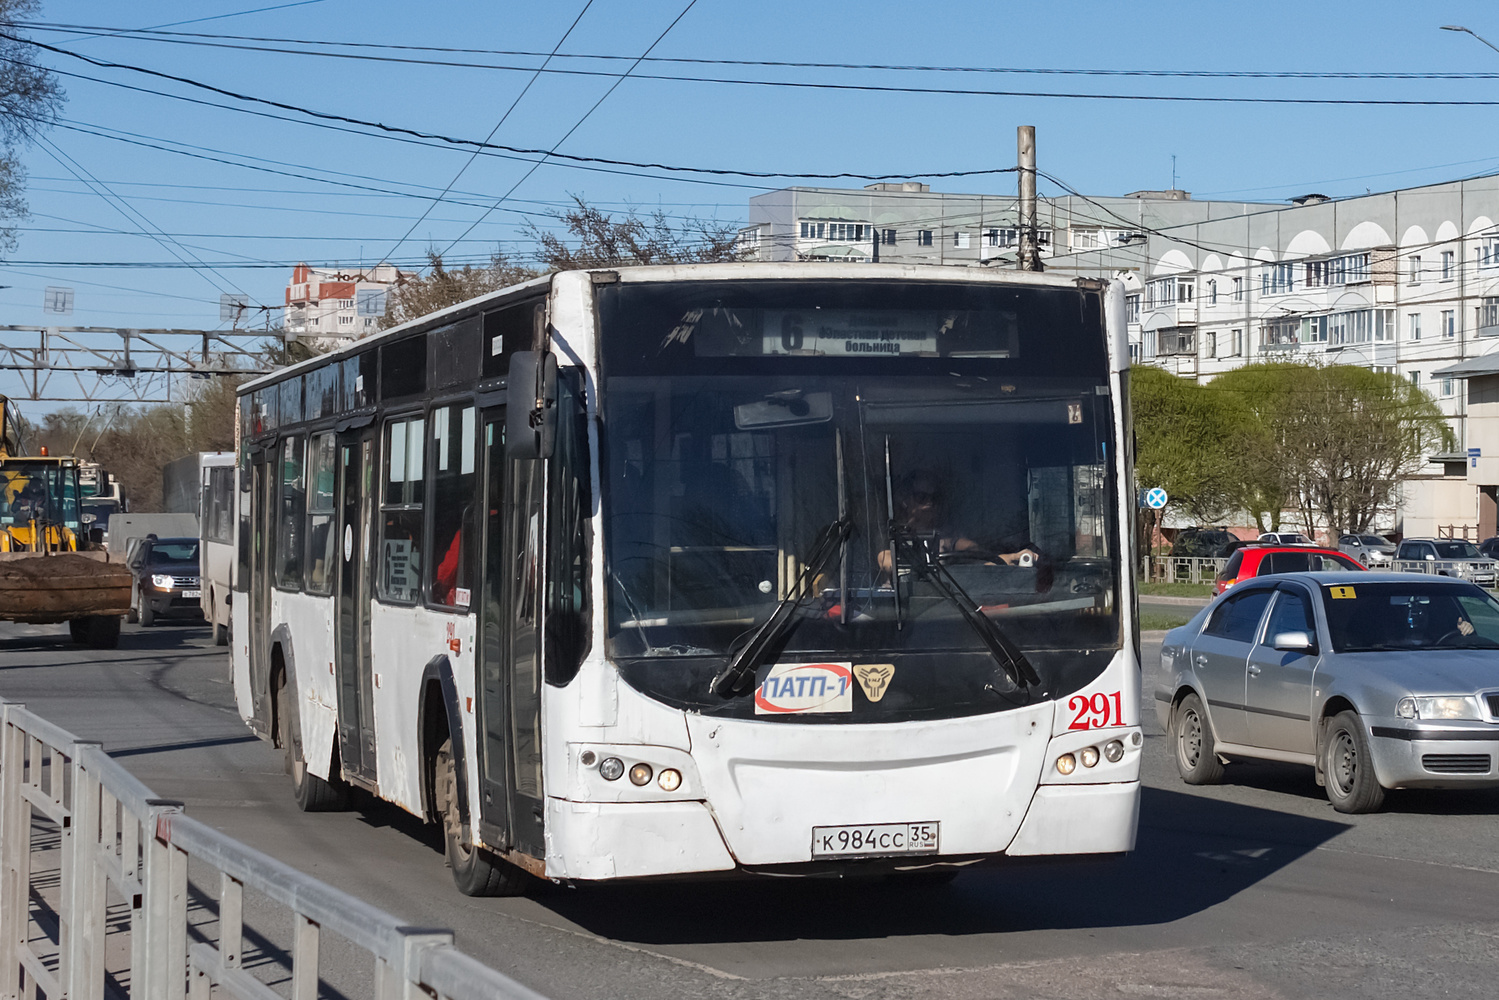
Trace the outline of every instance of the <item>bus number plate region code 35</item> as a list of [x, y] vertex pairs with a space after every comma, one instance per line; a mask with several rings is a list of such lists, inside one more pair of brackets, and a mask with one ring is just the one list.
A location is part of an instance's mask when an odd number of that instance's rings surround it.
[[881, 824], [850, 826], [813, 827], [812, 858], [880, 857], [906, 855], [929, 855], [938, 853], [939, 822]]

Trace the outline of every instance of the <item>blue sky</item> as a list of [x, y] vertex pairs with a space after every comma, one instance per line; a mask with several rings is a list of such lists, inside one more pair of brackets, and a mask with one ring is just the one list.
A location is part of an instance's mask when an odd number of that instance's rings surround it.
[[[544, 163], [496, 210], [477, 220], [534, 165], [483, 155], [459, 148], [414, 144], [209, 107], [67, 76], [63, 125], [23, 151], [31, 215], [0, 278], [0, 323], [41, 324], [44, 286], [75, 287], [74, 324], [217, 328], [221, 292], [245, 293], [254, 303], [280, 303], [290, 268], [234, 267], [233, 262], [370, 263], [388, 254], [407, 262], [463, 236], [449, 256], [529, 252], [521, 222], [546, 218], [575, 193], [601, 206], [741, 221], [749, 196], [784, 182], [713, 176], [709, 185], [647, 169], [632, 175]], [[1199, 196], [1272, 201], [1312, 191], [1339, 196], [1499, 171], [1498, 106], [1420, 107], [1234, 104], [897, 93], [626, 79], [559, 149], [575, 155], [747, 171], [923, 175], [1013, 166], [1016, 124], [1036, 125], [1040, 166], [1085, 193], [1168, 187], [1175, 154], [1178, 185]], [[1499, 53], [1439, 25], [1464, 24], [1499, 45], [1499, 9], [1487, 3], [1040, 4], [697, 0], [651, 52], [660, 57], [1017, 68], [1328, 72], [1499, 72]], [[38, 22], [301, 39], [300, 49], [523, 67], [514, 70], [350, 60], [33, 29], [31, 38], [102, 60], [144, 67], [272, 101], [448, 136], [483, 140], [530, 80], [539, 57], [338, 49], [324, 43], [353, 42], [546, 53], [558, 44], [586, 1], [397, 4], [388, 0], [323, 0], [246, 14], [279, 0], [201, 0], [191, 3], [43, 0]], [[1499, 101], [1499, 80], [1225, 79], [803, 69], [642, 62], [637, 73], [837, 84], [1166, 96]], [[614, 83], [613, 77], [544, 73], [533, 83], [491, 141], [549, 150]], [[560, 53], [638, 57], [685, 9], [688, 0], [593, 0]], [[58, 53], [40, 57], [58, 70], [274, 114], [288, 114], [123, 69], [99, 68]], [[150, 226], [176, 237], [178, 254], [214, 264], [213, 270], [80, 267], [51, 262], [165, 262], [174, 256], [140, 232]], [[1012, 174], [933, 180], [936, 190], [1012, 192]], [[629, 61], [555, 59], [552, 67], [618, 73]], [[277, 173], [149, 148], [168, 144]], [[450, 182], [459, 204], [430, 202]]]

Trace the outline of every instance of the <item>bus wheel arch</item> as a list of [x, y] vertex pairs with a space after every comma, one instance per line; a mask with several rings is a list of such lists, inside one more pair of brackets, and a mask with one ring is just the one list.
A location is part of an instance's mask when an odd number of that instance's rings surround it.
[[467, 783], [464, 779], [467, 773], [461, 717], [451, 663], [446, 655], [438, 655], [428, 662], [421, 677], [418, 700], [418, 735], [421, 766], [418, 773], [420, 783], [419, 794], [425, 818], [433, 822], [441, 822], [443, 818], [438, 786], [438, 758], [445, 741], [452, 740], [451, 757], [459, 779], [457, 786], [457, 804], [465, 818], [469, 817]]

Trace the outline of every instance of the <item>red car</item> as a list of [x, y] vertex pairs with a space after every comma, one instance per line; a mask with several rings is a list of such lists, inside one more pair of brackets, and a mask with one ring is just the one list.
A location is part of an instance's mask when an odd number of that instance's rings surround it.
[[1221, 594], [1240, 580], [1279, 573], [1357, 570], [1367, 569], [1361, 563], [1335, 550], [1310, 546], [1250, 545], [1234, 552], [1215, 579], [1214, 595]]

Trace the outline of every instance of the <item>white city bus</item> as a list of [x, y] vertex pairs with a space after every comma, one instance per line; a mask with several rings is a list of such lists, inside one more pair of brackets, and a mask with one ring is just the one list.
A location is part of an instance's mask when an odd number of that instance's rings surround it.
[[1064, 277], [928, 267], [796, 263], [696, 265], [562, 273], [489, 294], [243, 386], [236, 594], [232, 604], [235, 696], [250, 727], [285, 748], [302, 808], [340, 808], [353, 785], [444, 826], [454, 879], [467, 894], [522, 892], [529, 876], [589, 880], [729, 872], [801, 875], [901, 871], [944, 877], [969, 864], [1022, 856], [1120, 853], [1133, 849], [1139, 800], [1139, 662], [1130, 561], [1133, 504], [1123, 286]]

